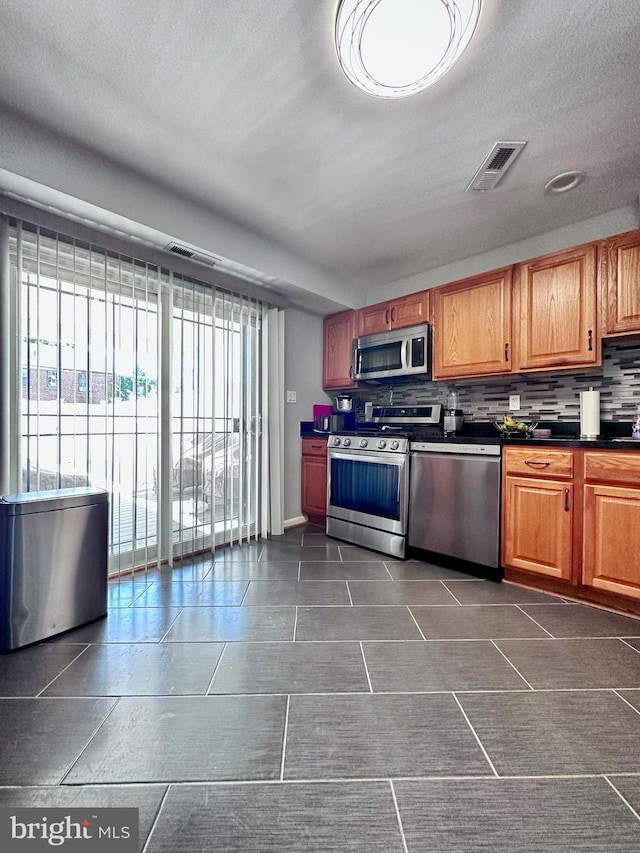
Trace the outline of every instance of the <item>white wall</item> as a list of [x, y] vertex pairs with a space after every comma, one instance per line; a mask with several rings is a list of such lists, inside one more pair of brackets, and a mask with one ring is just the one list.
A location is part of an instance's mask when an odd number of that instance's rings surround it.
[[640, 227], [640, 211], [638, 204], [620, 209], [549, 232], [475, 256], [385, 285], [372, 288], [366, 294], [366, 304], [371, 305], [381, 301], [427, 289], [554, 252], [607, 237]]
[[[333, 311], [352, 303], [348, 283], [315, 266], [277, 244], [190, 201], [171, 191], [10, 112], [2, 111], [0, 115], [0, 191], [16, 194], [38, 206], [62, 204], [65, 209], [59, 211], [87, 217], [89, 224], [123, 228], [127, 235], [146, 241], [156, 233], [223, 257], [291, 286], [293, 294], [297, 288], [309, 293], [312, 300], [321, 297], [337, 304]], [[248, 197], [247, 206], [249, 211], [252, 200]]]
[[296, 391], [296, 403], [285, 403], [285, 460], [284, 513], [285, 523], [301, 519], [300, 499], [301, 495], [301, 454], [300, 421], [312, 421], [314, 403], [331, 404], [331, 398], [322, 391], [323, 325], [322, 318], [288, 307], [285, 316], [285, 389]]

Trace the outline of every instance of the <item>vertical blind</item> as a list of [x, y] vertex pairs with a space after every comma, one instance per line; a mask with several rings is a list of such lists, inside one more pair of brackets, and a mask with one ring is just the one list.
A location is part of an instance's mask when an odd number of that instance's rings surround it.
[[266, 307], [258, 300], [220, 290], [135, 259], [19, 222], [10, 228], [9, 252], [19, 339], [20, 398], [19, 402], [20, 442], [17, 478], [25, 491], [89, 485], [106, 489], [110, 494], [110, 567], [114, 574], [209, 549], [217, 544], [255, 538], [263, 527], [262, 431], [261, 422], [265, 352], [261, 336]]

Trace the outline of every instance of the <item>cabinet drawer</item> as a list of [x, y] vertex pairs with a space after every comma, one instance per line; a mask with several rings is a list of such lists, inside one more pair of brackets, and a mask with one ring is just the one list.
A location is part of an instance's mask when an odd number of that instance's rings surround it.
[[302, 438], [302, 455], [309, 456], [317, 456], [326, 457], [327, 453], [327, 439], [320, 439]]
[[640, 453], [632, 450], [627, 452], [612, 452], [608, 451], [598, 452], [591, 451], [585, 453], [585, 479], [594, 482], [610, 482], [628, 484], [640, 487]]
[[512, 474], [536, 476], [571, 477], [573, 473], [573, 452], [550, 449], [530, 448], [518, 448], [506, 447], [504, 453], [504, 466], [506, 474]]

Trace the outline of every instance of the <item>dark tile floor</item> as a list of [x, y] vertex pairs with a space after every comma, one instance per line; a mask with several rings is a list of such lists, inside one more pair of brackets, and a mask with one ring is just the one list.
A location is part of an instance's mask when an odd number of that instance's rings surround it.
[[109, 617], [39, 645], [0, 657], [0, 806], [77, 807], [132, 806], [140, 809], [141, 849], [146, 853], [342, 851], [401, 853], [594, 851], [628, 853], [640, 851], [640, 621], [505, 583], [500, 585], [418, 561], [401, 562], [326, 538], [320, 528], [307, 525], [268, 542], [220, 550], [214, 555], [111, 583]]

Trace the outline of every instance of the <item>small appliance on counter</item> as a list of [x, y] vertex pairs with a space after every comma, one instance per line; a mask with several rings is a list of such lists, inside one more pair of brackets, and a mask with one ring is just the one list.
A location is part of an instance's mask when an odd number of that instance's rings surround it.
[[449, 392], [447, 400], [447, 406], [444, 412], [443, 426], [445, 435], [455, 435], [462, 429], [464, 421], [464, 416], [463, 411], [459, 408], [458, 393], [454, 390]]
[[339, 395], [334, 398], [334, 410], [338, 412], [351, 412], [353, 409], [353, 402], [352, 398], [347, 395]]
[[313, 415], [314, 431], [327, 433], [331, 431], [331, 418], [333, 411], [331, 405], [315, 404], [313, 406]]
[[357, 416], [352, 398], [347, 395], [339, 395], [334, 398], [334, 408], [331, 417], [331, 432], [336, 432], [350, 430], [354, 430], [357, 425]]

